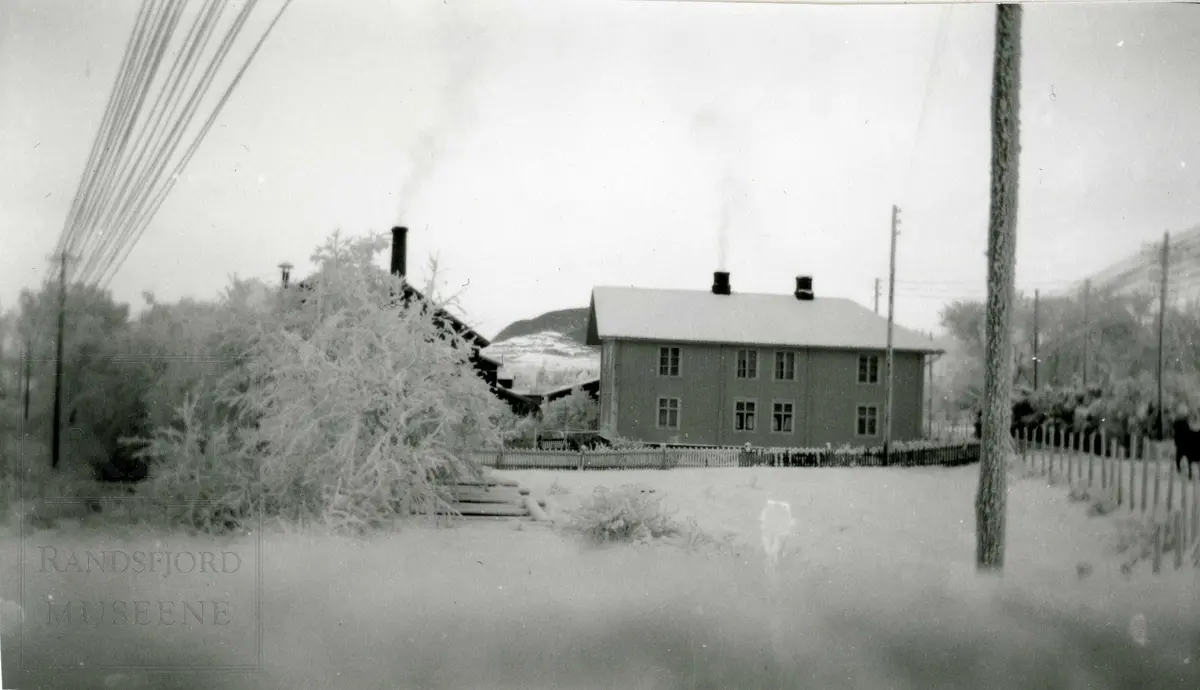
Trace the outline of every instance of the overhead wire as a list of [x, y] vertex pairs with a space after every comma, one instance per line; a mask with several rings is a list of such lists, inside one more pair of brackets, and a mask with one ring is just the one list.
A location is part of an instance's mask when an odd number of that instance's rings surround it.
[[[147, 126], [150, 134], [147, 144], [152, 141], [157, 145], [148, 167], [143, 168], [132, 182], [127, 181], [123, 196], [124, 203], [117, 209], [119, 216], [109, 222], [110, 231], [92, 237], [90, 259], [83, 272], [88, 281], [96, 279], [113, 247], [128, 240], [127, 218], [131, 207], [146, 194], [145, 190], [155, 183], [154, 177], [160, 174], [166, 159], [174, 150], [184, 130], [189, 123], [215, 72], [214, 65], [219, 65], [224, 56], [220, 53], [206, 71], [207, 81], [202, 79], [200, 88], [193, 92], [183, 115], [166, 135], [162, 131], [162, 117], [166, 111], [158, 109], [159, 121]], [[171, 115], [175, 114], [181, 95], [177, 88], [190, 79], [198, 63], [196, 59], [206, 45], [217, 16], [227, 0], [221, 0], [220, 6], [208, 3], [198, 15], [187, 38], [200, 40], [184, 46], [178, 54], [184, 62], [176, 61], [183, 69], [174, 71], [174, 80], [170, 75], [159, 96], [166, 94], [171, 107]]]
[[[147, 134], [149, 124], [162, 100], [161, 91], [151, 109], [146, 123], [137, 129], [137, 137], [132, 136], [135, 130], [132, 122], [129, 131], [130, 139], [128, 147], [121, 147], [119, 162], [114, 162], [110, 185], [93, 209], [92, 215], [85, 220], [84, 227], [94, 228], [92, 232], [84, 241], [86, 243], [106, 234], [114, 207], [129, 189], [128, 180], [131, 166], [137, 167], [149, 141]], [[184, 3], [178, 3], [172, 6], [174, 11], [166, 15], [156, 29], [154, 54], [150, 61], [146, 79], [139, 90], [135, 119], [142, 110], [154, 79], [161, 65], [166, 48], [180, 20]]]
[[197, 136], [185, 153], [156, 197], [151, 200], [150, 205], [133, 223], [132, 242], [127, 245], [102, 279], [102, 284], [107, 284], [123, 263], [132, 247], [138, 240], [148, 224], [178, 180], [179, 176], [203, 142], [216, 120], [262, 47], [293, 0], [284, 0], [282, 5], [239, 69], [205, 122]]
[[165, 27], [170, 15], [159, 5], [159, 9], [149, 21], [152, 25], [143, 24], [140, 29], [134, 67], [124, 82], [113, 129], [109, 131], [109, 138], [102, 164], [92, 181], [93, 185], [86, 193], [73, 225], [67, 229], [68, 237], [64, 245], [65, 249], [79, 250], [75, 240], [79, 237], [80, 228], [89, 226], [93, 222], [97, 210], [111, 192], [117, 168], [129, 143], [139, 113], [156, 67], [156, 55], [161, 57], [161, 49], [165, 47]]

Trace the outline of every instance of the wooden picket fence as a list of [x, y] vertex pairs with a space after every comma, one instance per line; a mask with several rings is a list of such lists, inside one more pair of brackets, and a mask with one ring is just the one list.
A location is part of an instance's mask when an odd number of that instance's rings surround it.
[[513, 449], [471, 451], [472, 457], [483, 465], [497, 469], [544, 469], [563, 470], [776, 467], [874, 467], [955, 466], [977, 462], [979, 458], [979, 442], [957, 442], [938, 447], [893, 449], [886, 460], [879, 449], [785, 448], [760, 448], [726, 447], [720, 448], [674, 447], [631, 449], [601, 449], [580, 451]]
[[1180, 473], [1176, 471], [1174, 450], [1172, 442], [1156, 442], [1147, 438], [1133, 437], [1131, 447], [1120, 445], [1101, 434], [1080, 434], [1052, 427], [1044, 427], [1037, 430], [1019, 429], [1015, 439], [1015, 448], [1020, 462], [1053, 483], [1064, 481], [1074, 490], [1085, 489], [1094, 497], [1096, 490], [1110, 498], [1117, 508], [1114, 514], [1126, 513], [1141, 516], [1154, 522], [1153, 572], [1161, 572], [1165, 549], [1174, 554], [1175, 568], [1182, 567], [1185, 553], [1200, 544], [1200, 472], [1185, 465]]

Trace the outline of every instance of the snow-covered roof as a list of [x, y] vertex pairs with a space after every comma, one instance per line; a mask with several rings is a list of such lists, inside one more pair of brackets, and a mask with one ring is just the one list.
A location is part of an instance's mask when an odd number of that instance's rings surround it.
[[[588, 345], [599, 345], [604, 339], [622, 339], [847, 349], [885, 349], [887, 341], [887, 318], [849, 299], [819, 296], [810, 301], [799, 300], [793, 295], [741, 293], [718, 295], [708, 291], [601, 286], [593, 289], [588, 328]], [[896, 325], [893, 331], [893, 350], [928, 353], [943, 351], [926, 336]]]

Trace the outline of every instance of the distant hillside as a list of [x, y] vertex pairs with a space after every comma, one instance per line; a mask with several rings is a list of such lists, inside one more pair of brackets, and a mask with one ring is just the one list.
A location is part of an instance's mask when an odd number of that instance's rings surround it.
[[503, 329], [492, 340], [497, 343], [517, 337], [547, 332], [558, 333], [581, 345], [585, 343], [587, 331], [588, 307], [551, 311], [527, 320], [516, 321]]
[[514, 389], [521, 392], [544, 392], [598, 377], [600, 366], [599, 348], [585, 346], [553, 330], [539, 333], [515, 336], [496, 342], [483, 350], [483, 354], [500, 361], [500, 378], [513, 378]]

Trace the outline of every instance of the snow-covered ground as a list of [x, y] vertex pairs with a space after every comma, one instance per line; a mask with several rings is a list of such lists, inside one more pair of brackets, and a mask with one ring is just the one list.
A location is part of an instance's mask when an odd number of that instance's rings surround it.
[[[1122, 579], [1111, 551], [1116, 535], [1110, 518], [1086, 518], [1082, 505], [1067, 502], [1064, 490], [1033, 479], [1010, 484], [1007, 569], [1001, 580], [973, 576], [973, 500], [977, 467], [952, 469], [752, 469], [625, 472], [504, 472], [563, 508], [598, 487], [637, 483], [654, 487], [677, 517], [711, 534], [730, 533], [742, 547], [731, 554], [664, 545], [593, 548], [548, 527], [526, 522], [477, 522], [442, 530], [416, 525], [366, 540], [270, 532], [221, 543], [195, 538], [82, 529], [35, 533], [26, 544], [149, 550], [157, 541], [179, 550], [217, 548], [241, 554], [244, 574], [206, 585], [175, 578], [67, 578], [40, 570], [36, 553], [25, 565], [26, 595], [38, 598], [55, 589], [60, 599], [208, 597], [233, 600], [234, 627], [193, 631], [130, 625], [72, 631], [70, 640], [45, 622], [31, 600], [25, 627], [26, 667], [57, 661], [81, 669], [68, 675], [47, 671], [4, 682], [7, 688], [105, 687], [99, 664], [188, 657], [218, 664], [255, 660], [252, 625], [260, 595], [263, 626], [262, 672], [122, 673], [106, 687], [179, 688], [905, 688], [1200, 688], [1200, 610], [1194, 569]], [[796, 524], [777, 571], [767, 572], [760, 539], [760, 517], [767, 500], [786, 501]], [[16, 533], [0, 536], [0, 582], [5, 599], [19, 598]], [[3, 638], [6, 673], [16, 667], [16, 636], [8, 631]], [[1075, 566], [1083, 560], [1095, 566], [1092, 576], [1080, 581]], [[250, 577], [261, 555], [262, 580]]]

